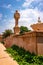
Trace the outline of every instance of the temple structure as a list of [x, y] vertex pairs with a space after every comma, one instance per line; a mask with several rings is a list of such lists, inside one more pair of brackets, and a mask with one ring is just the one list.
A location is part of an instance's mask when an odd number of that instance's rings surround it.
[[31, 25], [31, 26], [33, 30], [34, 31], [39, 32], [43, 32], [43, 24], [40, 19], [40, 17], [38, 17], [38, 23]]
[[16, 45], [25, 49], [26, 50], [27, 50], [32, 53], [34, 53], [38, 55], [43, 55], [43, 24], [40, 19], [40, 17], [38, 17], [38, 23], [34, 24], [31, 25], [31, 26], [33, 30], [34, 31], [26, 32], [22, 35], [19, 34], [20, 30], [19, 26], [18, 25], [18, 21], [20, 17], [20, 15], [17, 10], [14, 15], [15, 23], [14, 32], [15, 33], [11, 35], [3, 40], [5, 44], [3, 45], [6, 47], [11, 47], [12, 45]]

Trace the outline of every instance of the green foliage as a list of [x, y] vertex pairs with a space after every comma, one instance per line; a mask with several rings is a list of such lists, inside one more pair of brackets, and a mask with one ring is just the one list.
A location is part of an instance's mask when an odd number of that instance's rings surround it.
[[32, 30], [28, 30], [28, 28], [24, 26], [21, 26], [20, 29], [20, 34], [24, 34], [24, 32], [28, 32]]
[[31, 54], [30, 52], [26, 51], [24, 51], [26, 50], [17, 46], [13, 45], [11, 48], [7, 48], [6, 50], [9, 54], [10, 53], [14, 60], [16, 60], [19, 64], [20, 65], [43, 65], [43, 56], [38, 56], [33, 53]]
[[11, 35], [12, 34], [12, 30], [8, 30], [10, 29], [6, 30], [5, 29], [5, 33], [4, 31], [2, 37], [5, 38]]

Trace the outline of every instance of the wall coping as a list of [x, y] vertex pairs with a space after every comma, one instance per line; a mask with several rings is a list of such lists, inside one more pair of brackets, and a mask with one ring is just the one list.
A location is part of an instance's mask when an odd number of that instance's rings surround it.
[[43, 36], [43, 32], [38, 31], [40, 32], [36, 31], [32, 31], [30, 32], [26, 32], [22, 35], [14, 35], [14, 37], [29, 37], [33, 36], [31, 37], [35, 36], [35, 37], [39, 36]]
[[4, 39], [4, 40], [10, 37], [14, 38], [12, 37], [14, 37], [18, 38], [17, 37], [21, 38], [19, 37], [43, 37], [43, 32], [40, 32], [36, 31], [38, 32], [34, 31], [30, 31], [32, 32], [26, 32], [22, 35], [18, 34], [19, 35], [13, 34], [11, 35]]

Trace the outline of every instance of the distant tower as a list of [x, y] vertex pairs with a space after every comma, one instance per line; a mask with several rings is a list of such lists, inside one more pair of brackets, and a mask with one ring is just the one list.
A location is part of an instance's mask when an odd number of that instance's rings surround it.
[[18, 21], [20, 18], [20, 13], [18, 13], [17, 9], [16, 12], [14, 14], [15, 23], [14, 32], [15, 34], [19, 34], [20, 30], [20, 28], [18, 26]]
[[38, 23], [41, 23], [40, 17], [38, 17]]

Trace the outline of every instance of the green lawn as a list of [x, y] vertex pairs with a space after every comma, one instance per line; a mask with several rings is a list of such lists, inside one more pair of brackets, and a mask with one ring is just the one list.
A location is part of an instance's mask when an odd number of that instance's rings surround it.
[[19, 65], [43, 65], [43, 56], [38, 56], [34, 54], [31, 54], [30, 52], [23, 50], [25, 49], [20, 48], [17, 46], [13, 45], [11, 48], [7, 48], [6, 51], [11, 55], [9, 56], [13, 57], [13, 59], [17, 61]]

